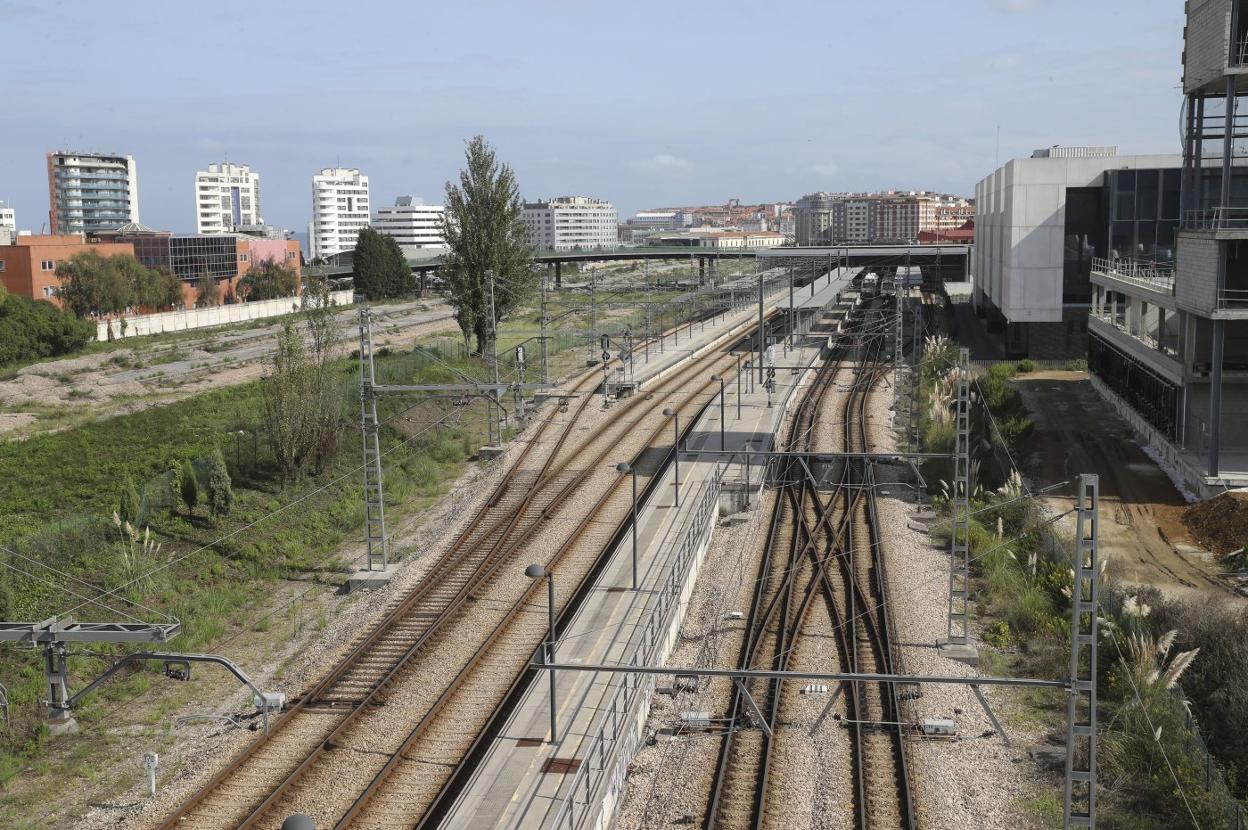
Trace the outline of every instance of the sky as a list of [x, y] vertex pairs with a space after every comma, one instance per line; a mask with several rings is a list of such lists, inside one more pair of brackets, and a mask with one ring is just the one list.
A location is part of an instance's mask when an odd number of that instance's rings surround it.
[[586, 195], [613, 201], [622, 219], [645, 207], [792, 200], [816, 190], [926, 189], [973, 195], [974, 185], [1000, 162], [1054, 144], [1117, 144], [1124, 153], [1178, 152], [1183, 5], [1179, 0], [956, 0], [701, 2], [528, 0], [459, 2], [283, 1], [241, 2], [0, 0], [0, 72], [8, 98], [0, 124], [0, 199], [16, 209], [19, 227], [39, 231], [48, 213], [45, 153], [57, 149], [134, 154], [137, 162], [142, 223], [177, 232], [194, 231], [194, 172], [227, 158], [261, 174], [263, 218], [271, 224], [303, 232], [310, 217], [311, 176], [325, 166], [357, 167], [370, 177], [374, 208], [406, 193], [441, 203], [446, 180], [458, 176], [466, 139], [481, 133], [516, 172], [523, 197]]

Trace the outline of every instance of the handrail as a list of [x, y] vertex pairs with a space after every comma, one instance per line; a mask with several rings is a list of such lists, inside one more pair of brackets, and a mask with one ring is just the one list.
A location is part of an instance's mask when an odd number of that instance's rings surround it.
[[1145, 261], [1122, 258], [1108, 258], [1094, 257], [1092, 261], [1093, 270], [1100, 271], [1116, 278], [1156, 290], [1163, 290], [1167, 293], [1174, 294], [1175, 276], [1174, 263]]
[[[638, 675], [625, 675], [608, 701], [600, 709], [605, 713], [566, 792], [558, 798], [561, 802], [551, 827], [576, 829], [590, 812], [594, 795], [613, 768], [619, 780], [621, 770], [616, 761], [624, 741], [628, 740], [630, 710], [643, 686], [653, 685], [653, 678], [643, 678]], [[644, 626], [635, 627], [626, 645], [626, 653], [631, 650], [630, 662], [635, 665], [649, 665], [673, 614], [680, 603], [680, 594], [697, 549], [711, 525], [710, 520], [717, 507], [723, 468], [716, 464], [715, 471], [703, 487], [693, 512], [685, 521], [680, 531], [677, 552]]]

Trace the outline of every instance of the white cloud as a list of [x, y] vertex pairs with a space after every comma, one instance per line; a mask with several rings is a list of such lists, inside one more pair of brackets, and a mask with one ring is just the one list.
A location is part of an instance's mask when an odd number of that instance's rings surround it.
[[1039, 9], [1049, 1], [1047, 0], [990, 0], [991, 5], [1000, 10], [1010, 13], [1029, 13]]
[[811, 171], [821, 176], [828, 177], [833, 177], [839, 174], [840, 170], [839, 165], [833, 162], [825, 162], [816, 164], [811, 167]]
[[661, 153], [648, 158], [632, 162], [632, 168], [644, 172], [687, 172], [692, 170], [694, 165], [691, 161], [666, 153]]

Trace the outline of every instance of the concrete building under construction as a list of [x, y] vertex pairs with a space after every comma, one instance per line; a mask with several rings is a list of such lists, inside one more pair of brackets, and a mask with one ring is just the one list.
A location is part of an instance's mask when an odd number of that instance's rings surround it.
[[[1094, 383], [1194, 491], [1203, 496], [1231, 487], [1248, 485], [1248, 432], [1243, 429], [1248, 408], [1248, 161], [1235, 143], [1248, 135], [1248, 120], [1236, 107], [1248, 80], [1248, 0], [1194, 0], [1188, 4], [1183, 83], [1185, 99], [1179, 223], [1173, 258], [1156, 251], [1118, 250], [1093, 262], [1088, 354]], [[1136, 197], [1143, 182], [1136, 181], [1120, 198]]]

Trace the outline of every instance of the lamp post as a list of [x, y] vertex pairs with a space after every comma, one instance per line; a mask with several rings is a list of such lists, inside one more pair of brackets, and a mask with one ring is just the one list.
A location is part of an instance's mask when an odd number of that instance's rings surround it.
[[737, 420], [741, 420], [741, 397], [742, 393], [741, 384], [742, 379], [741, 374], [741, 355], [734, 351], [729, 354], [736, 359], [736, 395], [737, 411], [736, 416]]
[[637, 509], [637, 474], [634, 466], [621, 462], [616, 465], [616, 470], [621, 473], [631, 473], [632, 487], [631, 527], [632, 543], [632, 560], [631, 564], [632, 580], [632, 590], [636, 591], [638, 587], [637, 568], [638, 532]]
[[[530, 564], [525, 571], [525, 575], [532, 579], [539, 580], [545, 578], [548, 584], [548, 614], [549, 624], [548, 637], [545, 644], [544, 655], [545, 663], [549, 665], [555, 663], [555, 590], [552, 572], [540, 564]], [[554, 669], [549, 669], [550, 713], [550, 743], [554, 744], [557, 740], [556, 705], [556, 679]]]
[[725, 430], [725, 404], [724, 397], [725, 381], [720, 375], [712, 375], [711, 381], [718, 381], [720, 385], [719, 397], [720, 399], [720, 414], [721, 452], [726, 449]]
[[675, 506], [680, 507], [680, 493], [679, 460], [680, 449], [679, 444], [680, 437], [679, 422], [679, 413], [674, 409], [669, 407], [663, 410], [664, 416], [674, 418], [674, 440], [673, 455], [675, 486]]

